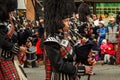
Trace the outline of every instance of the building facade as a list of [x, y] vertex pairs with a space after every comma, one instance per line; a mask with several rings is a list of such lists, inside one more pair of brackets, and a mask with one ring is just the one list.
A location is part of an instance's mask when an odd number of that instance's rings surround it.
[[[90, 5], [91, 12], [93, 13], [100, 14], [104, 14], [104, 12], [107, 12], [111, 15], [113, 15], [119, 12], [120, 12], [120, 0], [83, 0], [86, 2]], [[77, 5], [78, 7], [78, 3], [79, 4], [82, 2], [79, 0], [75, 0], [75, 2]]]

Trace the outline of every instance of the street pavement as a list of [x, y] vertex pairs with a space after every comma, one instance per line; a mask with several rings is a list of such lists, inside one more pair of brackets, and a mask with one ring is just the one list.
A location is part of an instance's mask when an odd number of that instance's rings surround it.
[[[100, 65], [96, 65], [94, 69], [94, 72], [97, 74], [90, 77], [92, 78], [89, 80], [120, 80], [120, 67], [119, 67], [115, 65], [102, 65], [98, 64]], [[81, 80], [87, 80], [87, 76], [84, 76], [84, 78], [83, 76]]]
[[28, 80], [45, 80], [45, 69], [44, 65], [42, 65], [37, 68], [24, 68], [25, 72], [27, 75]]
[[[96, 64], [93, 71], [97, 74], [96, 75], [92, 75], [90, 80], [120, 80], [120, 67], [115, 65], [101, 65], [101, 63], [97, 64]], [[45, 70], [44, 65], [39, 66], [41, 67], [35, 68], [24, 68], [25, 71], [28, 77], [28, 80], [45, 80]], [[81, 80], [87, 80], [87, 77], [89, 76], [82, 76]]]

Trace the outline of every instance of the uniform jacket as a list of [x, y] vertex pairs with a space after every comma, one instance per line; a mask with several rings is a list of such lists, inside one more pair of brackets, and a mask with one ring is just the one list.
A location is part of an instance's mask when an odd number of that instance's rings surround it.
[[[50, 61], [52, 69], [51, 78], [50, 80], [55, 80], [59, 79], [64, 80], [75, 80], [76, 76], [75, 78], [77, 72], [77, 68], [78, 69], [74, 62], [75, 62], [75, 58], [74, 54], [75, 55], [71, 46], [69, 44], [71, 43], [67, 42], [63, 37], [61, 40], [61, 37], [55, 36], [54, 37], [50, 37], [44, 42], [45, 46], [45, 48], [46, 54]], [[81, 65], [80, 70], [84, 71], [84, 67], [82, 66]], [[57, 75], [59, 76], [56, 76]]]

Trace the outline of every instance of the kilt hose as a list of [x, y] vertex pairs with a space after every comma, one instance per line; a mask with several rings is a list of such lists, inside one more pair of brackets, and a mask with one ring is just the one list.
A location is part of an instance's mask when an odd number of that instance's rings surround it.
[[52, 67], [51, 66], [50, 60], [46, 57], [45, 62], [45, 68], [46, 76], [46, 80], [50, 80], [51, 78]]
[[4, 60], [0, 59], [0, 80], [20, 80], [20, 79], [17, 72], [15, 67], [12, 61], [13, 60]]

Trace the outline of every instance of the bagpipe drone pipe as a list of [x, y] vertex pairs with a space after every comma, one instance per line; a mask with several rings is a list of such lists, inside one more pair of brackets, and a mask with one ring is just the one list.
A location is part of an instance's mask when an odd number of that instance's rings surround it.
[[[84, 37], [76, 31], [79, 31], [76, 29], [70, 29], [71, 38], [70, 36], [69, 39], [71, 43], [72, 41], [73, 46], [72, 44], [73, 48], [73, 49], [76, 55], [76, 63], [79, 63], [90, 66], [91, 64], [88, 63], [88, 61], [89, 55], [93, 46], [93, 45], [92, 41], [88, 40], [86, 41], [85, 45], [83, 45], [78, 41]], [[89, 74], [87, 80], [90, 80], [90, 76]], [[94, 56], [89, 56], [92, 57], [94, 60]]]
[[[91, 51], [91, 50], [93, 46], [93, 44], [91, 40], [87, 40], [84, 45], [82, 45], [81, 40], [82, 38], [83, 40], [83, 36], [77, 32], [79, 30], [75, 29], [70, 29], [70, 37], [68, 37], [70, 42], [72, 43], [73, 48], [76, 55], [76, 62], [79, 62], [86, 65], [89, 65], [87, 60]], [[92, 57], [92, 56], [91, 55], [91, 57]]]

